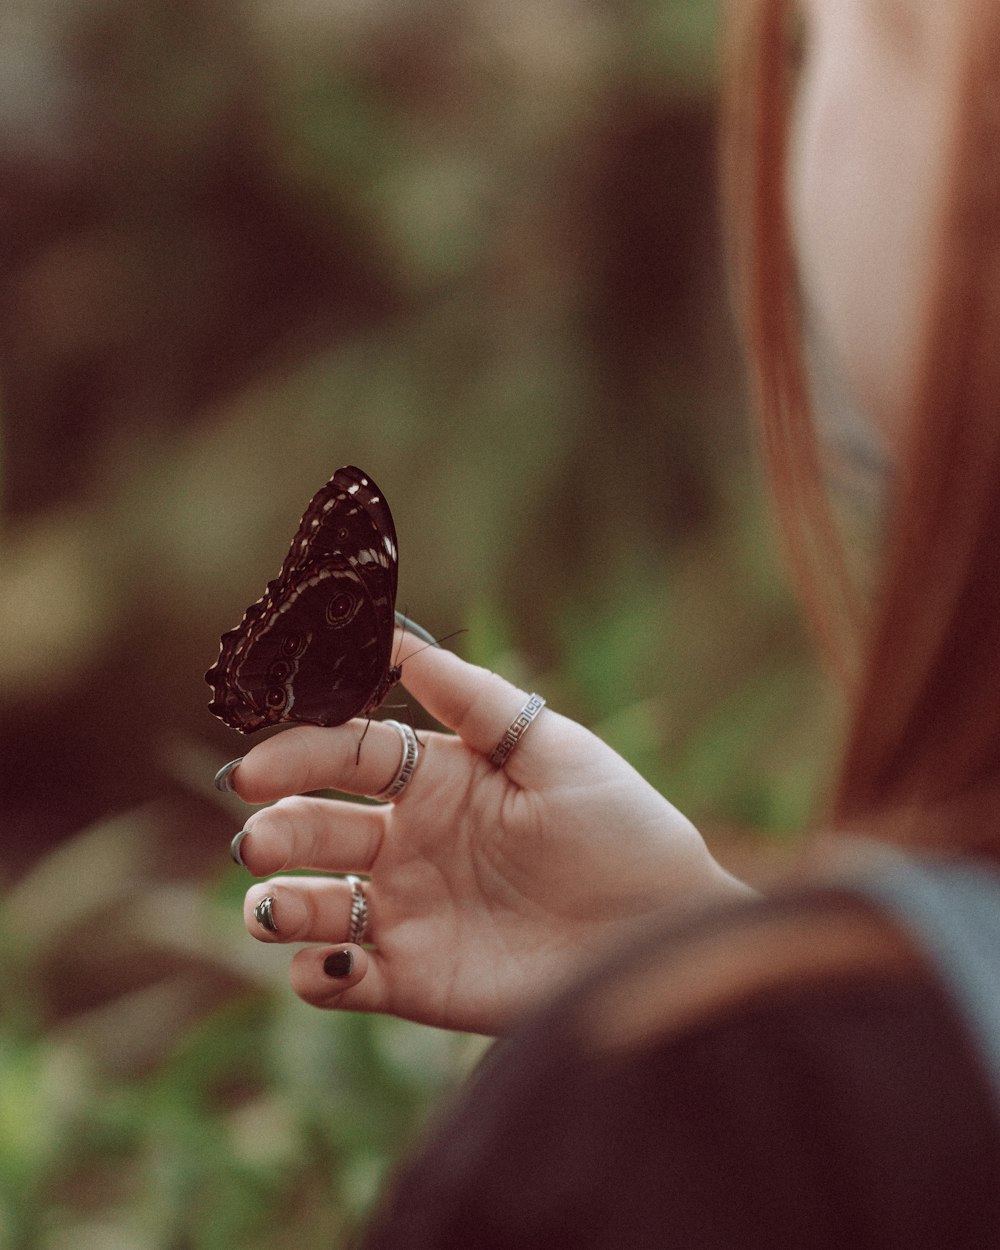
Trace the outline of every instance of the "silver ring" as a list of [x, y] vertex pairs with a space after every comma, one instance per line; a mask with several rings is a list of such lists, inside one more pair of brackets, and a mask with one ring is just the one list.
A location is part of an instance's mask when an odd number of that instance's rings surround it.
[[344, 878], [351, 889], [351, 901], [350, 924], [348, 942], [361, 945], [364, 941], [367, 925], [368, 913], [367, 898], [362, 880], [356, 876], [349, 875]]
[[398, 769], [394, 777], [384, 789], [368, 797], [383, 801], [392, 799], [398, 796], [410, 782], [414, 774], [420, 754], [418, 741], [413, 727], [388, 718], [381, 723], [394, 728], [400, 735], [402, 742], [402, 755]]
[[546, 704], [545, 699], [533, 692], [527, 702], [511, 723], [490, 755], [490, 763], [501, 769], [529, 726]]

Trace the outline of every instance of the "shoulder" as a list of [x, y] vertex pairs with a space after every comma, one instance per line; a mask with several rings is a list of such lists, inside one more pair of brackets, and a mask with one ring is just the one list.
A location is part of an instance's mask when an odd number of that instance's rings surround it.
[[994, 1244], [1000, 1236], [1000, 1208], [994, 1179], [1000, 1169], [1000, 1137], [988, 1087], [947, 996], [902, 934], [871, 907], [835, 891], [806, 891], [684, 924], [663, 923], [534, 1018], [518, 1036], [497, 1046], [458, 1104], [446, 1114], [402, 1173], [373, 1234], [372, 1247], [608, 1247], [832, 1247], [855, 1243], [914, 1248], [944, 1244]]

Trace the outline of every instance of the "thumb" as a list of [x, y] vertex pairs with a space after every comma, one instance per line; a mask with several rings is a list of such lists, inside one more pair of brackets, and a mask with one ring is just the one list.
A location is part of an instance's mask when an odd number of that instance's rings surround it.
[[402, 681], [405, 687], [433, 717], [456, 733], [470, 746], [481, 754], [489, 754], [528, 699], [528, 694], [492, 671], [466, 662], [452, 652], [439, 647], [427, 647], [415, 650], [408, 646], [407, 636], [402, 634], [400, 660], [403, 672]]

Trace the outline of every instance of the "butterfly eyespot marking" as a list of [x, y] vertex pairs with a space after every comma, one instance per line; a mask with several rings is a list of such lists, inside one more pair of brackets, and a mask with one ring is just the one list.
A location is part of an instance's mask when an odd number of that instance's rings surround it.
[[351, 616], [355, 608], [357, 600], [354, 596], [346, 592], [341, 592], [333, 597], [326, 606], [325, 615], [327, 622], [332, 625], [341, 624]]
[[281, 655], [292, 659], [297, 658], [303, 653], [307, 645], [308, 637], [300, 633], [289, 633], [284, 636], [280, 645], [280, 651]]
[[268, 681], [273, 683], [277, 686], [282, 686], [286, 682], [293, 671], [293, 667], [287, 660], [279, 659], [274, 662], [267, 671], [267, 677]]

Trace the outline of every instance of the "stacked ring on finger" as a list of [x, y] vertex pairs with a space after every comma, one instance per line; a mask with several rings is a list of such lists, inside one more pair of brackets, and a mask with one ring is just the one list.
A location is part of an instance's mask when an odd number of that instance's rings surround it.
[[378, 792], [369, 796], [377, 800], [388, 801], [398, 797], [412, 779], [419, 760], [420, 750], [415, 731], [411, 726], [394, 720], [384, 720], [383, 724], [394, 729], [399, 733], [402, 743], [402, 754], [397, 772], [388, 785]]
[[361, 945], [365, 939], [368, 916], [367, 897], [362, 880], [354, 875], [348, 875], [344, 878], [351, 890], [351, 903], [350, 922], [348, 942]]

